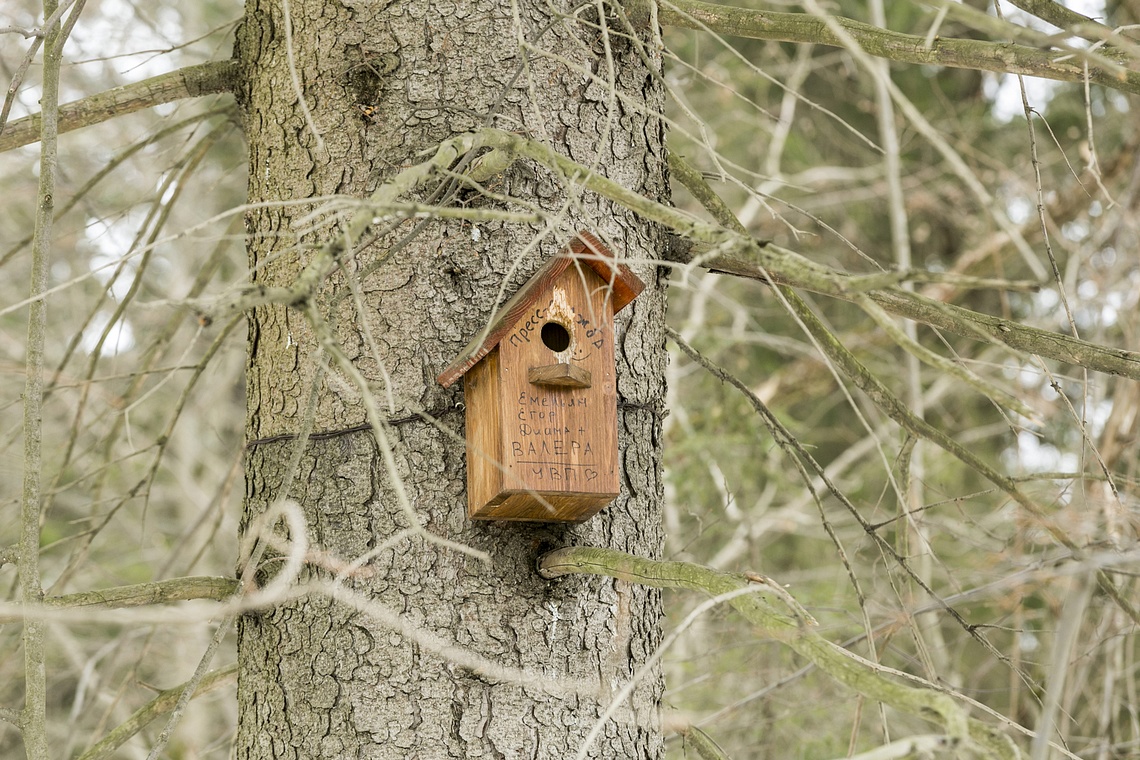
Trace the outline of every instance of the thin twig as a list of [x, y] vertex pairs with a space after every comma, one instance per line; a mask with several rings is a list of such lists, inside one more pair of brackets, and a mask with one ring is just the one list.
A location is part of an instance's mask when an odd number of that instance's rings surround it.
[[[46, 20], [35, 35], [31, 35], [33, 40], [32, 44], [26, 52], [24, 58], [15, 70], [0, 111], [0, 141], [6, 132], [7, 120], [13, 103], [25, 76], [42, 44], [51, 33], [56, 30], [60, 20], [67, 9], [75, 0], [66, 0], [57, 6], [50, 2], [44, 2]], [[53, 103], [50, 107], [57, 108], [59, 103]], [[49, 7], [53, 9], [50, 13], [46, 12]], [[43, 107], [49, 107], [45, 100]], [[39, 134], [38, 127], [35, 134]]]
[[296, 63], [296, 55], [293, 40], [293, 26], [290, 0], [282, 0], [282, 11], [284, 19], [284, 31], [287, 62], [290, 78], [290, 82], [307, 126], [313, 135], [318, 151], [322, 154], [321, 159], [328, 156], [323, 136], [316, 125], [304, 93], [304, 89]]
[[181, 687], [181, 691], [160, 734], [156, 739], [146, 760], [156, 760], [160, 757], [191, 699], [200, 689], [208, 674], [208, 668], [224, 638], [236, 619], [236, 615], [229, 615], [222, 620], [199, 661], [192, 677]]
[[116, 750], [137, 734], [151, 722], [174, 708], [190, 686], [193, 685], [193, 696], [203, 695], [236, 681], [238, 667], [232, 664], [181, 685], [162, 691], [148, 703], [134, 712], [126, 721], [118, 726], [95, 745], [79, 756], [76, 760], [107, 760], [115, 755]]

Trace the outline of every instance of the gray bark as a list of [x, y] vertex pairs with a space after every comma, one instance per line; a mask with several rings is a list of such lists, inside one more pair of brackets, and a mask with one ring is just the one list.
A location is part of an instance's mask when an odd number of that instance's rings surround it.
[[[479, 673], [338, 601], [317, 594], [247, 615], [239, 621], [239, 758], [559, 758], [571, 756], [616, 691], [659, 644], [661, 608], [658, 591], [600, 577], [545, 581], [533, 571], [538, 554], [568, 544], [603, 546], [657, 559], [661, 550], [660, 418], [664, 397], [664, 294], [654, 261], [664, 247], [660, 231], [588, 193], [570, 204], [559, 229], [530, 251], [538, 227], [482, 223], [477, 241], [468, 223], [436, 220], [358, 284], [380, 357], [371, 354], [365, 337], [341, 273], [328, 280], [317, 308], [333, 322], [342, 348], [373, 385], [390, 426], [397, 473], [387, 471], [377, 440], [368, 432], [347, 432], [310, 441], [290, 482], [286, 477], [294, 441], [280, 437], [299, 432], [316, 372], [314, 337], [302, 314], [282, 306], [258, 308], [249, 319], [247, 495], [242, 531], [284, 494], [299, 503], [315, 550], [301, 580], [329, 578], [337, 561], [348, 562], [411, 526], [394, 492], [394, 475], [401, 479], [419, 521], [429, 532], [489, 553], [489, 564], [414, 536], [376, 554], [346, 586], [400, 615], [401, 622], [499, 665], [570, 684], [594, 683], [601, 693], [517, 682], [503, 674]], [[529, 56], [529, 70], [515, 78], [523, 61], [508, 2], [385, 2], [291, 0], [293, 48], [305, 98], [328, 152], [322, 155], [290, 85], [281, 0], [251, 0], [237, 39], [250, 165], [249, 201], [304, 199], [337, 193], [360, 197], [441, 140], [485, 124], [522, 132], [654, 199], [667, 199], [660, 87], [633, 44], [611, 33], [618, 98], [581, 71], [549, 57]], [[489, 319], [503, 286], [509, 295], [579, 228], [609, 239], [649, 286], [617, 323], [619, 430], [624, 482], [621, 497], [598, 516], [579, 526], [471, 522], [465, 517], [462, 390], [440, 388], [433, 378]], [[298, 237], [292, 223], [315, 207], [303, 202], [294, 207], [257, 210], [247, 216], [250, 263], [258, 282], [288, 286], [308, 260], [304, 246], [329, 240], [329, 229]], [[590, 757], [659, 758], [664, 752], [658, 715], [661, 674], [653, 669], [590, 750]], [[552, 16], [551, 3], [519, 2], [525, 39], [607, 80], [602, 36], [592, 25]], [[366, 421], [363, 406], [335, 366], [318, 386], [314, 433], [345, 431]], [[564, 180], [519, 161], [493, 187], [553, 212], [568, 200]], [[413, 227], [411, 223], [382, 236], [346, 264], [352, 273], [366, 269]], [[432, 410], [443, 430], [411, 416], [416, 407]], [[267, 581], [280, 566], [268, 553], [257, 577]], [[647, 44], [650, 65], [659, 70], [660, 54]], [[500, 208], [494, 200], [466, 198], [467, 203]], [[592, 5], [581, 16], [598, 21]]]

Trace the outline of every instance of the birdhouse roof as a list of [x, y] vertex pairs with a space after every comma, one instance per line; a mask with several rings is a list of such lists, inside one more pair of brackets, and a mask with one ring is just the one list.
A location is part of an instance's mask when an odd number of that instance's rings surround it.
[[488, 327], [482, 330], [436, 379], [445, 387], [449, 387], [496, 347], [513, 326], [554, 283], [562, 274], [577, 263], [593, 271], [611, 286], [613, 310], [615, 314], [630, 303], [644, 289], [644, 283], [626, 266], [617, 262], [613, 252], [589, 232], [579, 232], [569, 244], [531, 277], [523, 287], [494, 314]]

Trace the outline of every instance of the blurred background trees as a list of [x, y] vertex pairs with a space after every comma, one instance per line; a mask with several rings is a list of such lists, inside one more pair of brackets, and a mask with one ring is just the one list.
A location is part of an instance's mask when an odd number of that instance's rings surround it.
[[[116, 118], [63, 137], [60, 143], [55, 229], [50, 264], [45, 373], [42, 562], [45, 592], [55, 595], [184, 576], [234, 574], [236, 525], [242, 489], [244, 329], [204, 330], [178, 300], [217, 292], [246, 274], [240, 207], [244, 201], [246, 161], [232, 96], [182, 101]], [[187, 680], [213, 629], [203, 620], [165, 625], [138, 621], [125, 610], [122, 618], [47, 627], [48, 708], [51, 745], [58, 757], [76, 757], [162, 690]], [[184, 66], [228, 56], [239, 7], [220, 3], [143, 5], [112, 1], [87, 4], [65, 48], [60, 100], [71, 101]], [[11, 547], [19, 534], [22, 448], [21, 421], [31, 237], [37, 196], [38, 144], [0, 154], [6, 206], [0, 217], [0, 359], [7, 379], [0, 391], [0, 485], [3, 501], [0, 544]], [[232, 693], [209, 697], [186, 715], [184, 756], [226, 756], [229, 743]], [[0, 646], [2, 704], [19, 707], [24, 683], [19, 624], [7, 623]], [[10, 120], [39, 110], [39, 56], [14, 99]], [[31, 42], [8, 32], [0, 61], [6, 84], [16, 77]], [[9, 3], [0, 24], [34, 28], [43, 18], [35, 3]], [[19, 734], [7, 723], [0, 739], [0, 756], [23, 757]], [[15, 566], [6, 563], [2, 575], [13, 599]], [[118, 756], [147, 755], [141, 740]]]
[[[671, 300], [672, 324], [707, 355], [749, 385], [808, 448], [868, 521], [903, 553], [932, 588], [975, 629], [964, 630], [883, 553], [835, 498], [824, 497], [819, 508], [743, 396], [682, 357], [672, 364], [670, 435], [665, 449], [671, 490], [668, 554], [730, 568], [754, 568], [788, 584], [834, 638], [889, 665], [955, 690], [1032, 729], [1051, 683], [1062, 690], [1059, 726], [1070, 750], [1081, 757], [1125, 757], [1137, 751], [1132, 691], [1135, 622], [1098, 594], [1083, 611], [1065, 607], [1085, 581], [1066, 550], [977, 473], [927, 443], [918, 446], [855, 391], [839, 392], [834, 373], [770, 289], [724, 276], [676, 277]], [[1102, 88], [948, 68], [892, 65], [891, 79], [987, 189], [993, 204], [981, 203], [927, 138], [896, 112], [899, 176], [914, 268], [1022, 280], [1038, 279], [992, 217], [1004, 212], [1045, 268], [1053, 257], [1061, 280], [1036, 291], [916, 286], [939, 300], [1108, 345], [1135, 348], [1138, 262], [1135, 252], [1136, 122], [1133, 97]], [[698, 164], [753, 233], [845, 271], [895, 270], [898, 246], [891, 238], [891, 199], [873, 79], [847, 50], [752, 40], [720, 44], [703, 34], [671, 30], [665, 39], [677, 59], [670, 71], [680, 110], [670, 147]], [[857, 307], [831, 298], [810, 301], [845, 345], [927, 420], [1019, 480], [1058, 525], [1099, 558], [1136, 550], [1136, 384], [919, 326], [920, 344], [960, 363], [1028, 404], [1035, 417], [1012, 414], [986, 396], [905, 354]], [[916, 729], [836, 690], [774, 645], [756, 641], [733, 615], [713, 616], [691, 631], [668, 670], [669, 704], [715, 736], [731, 757], [834, 757]], [[933, 4], [889, 3], [888, 28], [923, 36], [932, 29]], [[1082, 10], [1114, 25], [1131, 24], [1128, 3]], [[1079, 614], [1077, 643], [1059, 656], [1055, 650], [1059, 628]], [[867, 21], [865, 3], [836, 3], [827, 9]], [[1003, 3], [1008, 22], [1055, 31]], [[948, 21], [937, 34], [968, 38], [974, 30]], [[865, 644], [869, 626], [877, 641], [873, 651]]]
[[[1140, 752], [1136, 620], [1095, 587], [1092, 568], [1108, 570], [1125, 598], [1137, 598], [1137, 382], [896, 319], [919, 345], [978, 375], [982, 390], [910, 355], [856, 303], [801, 292], [834, 335], [918, 415], [1012, 478], [1081, 551], [1077, 555], [985, 477], [929, 442], [914, 440], [826, 360], [771, 286], [662, 261], [671, 271], [670, 324], [687, 343], [752, 389], [823, 468], [860, 517], [818, 481], [809, 487], [743, 395], [678, 351], [671, 365], [666, 447], [666, 557], [766, 575], [786, 586], [833, 642], [972, 701], [973, 715], [1005, 730], [1028, 755], [1040, 728], [1059, 746], [1037, 757], [1126, 758]], [[751, 234], [845, 273], [917, 270], [907, 287], [968, 309], [1127, 351], [1137, 345], [1137, 100], [1125, 89], [931, 65], [875, 63], [843, 47], [753, 39], [666, 26], [669, 149], [698, 169]], [[241, 218], [247, 162], [231, 96], [171, 102], [62, 136], [48, 302], [41, 564], [48, 596], [186, 576], [232, 576], [241, 485], [244, 327], [202, 324], [184, 301], [216, 294], [247, 278]], [[686, 629], [666, 654], [665, 718], [671, 757], [696, 756], [681, 733], [696, 725], [737, 758], [837, 758], [930, 730], [927, 724], [864, 701], [719, 607]], [[212, 633], [207, 602], [176, 613], [139, 609], [74, 616], [47, 628], [49, 737], [62, 756], [78, 756], [163, 690], [188, 680]], [[65, 48], [61, 101], [229, 55], [238, 4], [88, 2]], [[0, 154], [5, 201], [0, 233], [0, 418], [0, 547], [15, 546], [20, 530], [21, 402], [38, 150], [34, 144]], [[1092, 22], [1076, 37], [1009, 4], [970, 3], [998, 26], [985, 26], [939, 2], [889, 3], [835, 2], [774, 7], [749, 0], [741, 7], [849, 17], [922, 38], [1049, 43], [1058, 58], [1098, 52], [1136, 70], [1133, 2], [1064, 4], [1124, 35], [1113, 39]], [[193, 702], [167, 751], [177, 757], [227, 757], [232, 736], [232, 686]], [[0, 704], [18, 711], [24, 679], [19, 624], [8, 623], [0, 637]], [[38, 57], [15, 95], [9, 121], [38, 110]], [[4, 82], [17, 76], [31, 41], [9, 31], [0, 58]], [[31, 29], [43, 19], [33, 3], [11, 2], [0, 25]], [[158, 720], [119, 751], [122, 757], [145, 757], [163, 723]], [[923, 117], [921, 125], [876, 83], [876, 66]], [[669, 593], [670, 620], [677, 624], [702, 599]], [[21, 756], [19, 733], [0, 728], [0, 756]], [[700, 204], [678, 183], [675, 204], [703, 216]], [[869, 534], [868, 526], [908, 561], [909, 572]], [[14, 552], [0, 572], [15, 597]], [[1019, 413], [999, 401], [1005, 393], [1026, 405]], [[1007, 281], [969, 286], [964, 276]]]

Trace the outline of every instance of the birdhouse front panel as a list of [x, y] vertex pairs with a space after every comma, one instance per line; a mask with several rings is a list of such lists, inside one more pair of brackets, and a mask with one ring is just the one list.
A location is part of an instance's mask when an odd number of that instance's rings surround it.
[[628, 268], [615, 262], [612, 253], [589, 233], [580, 233], [565, 251], [542, 268], [492, 319], [484, 334], [477, 337], [438, 378], [445, 387], [464, 376], [467, 433], [468, 515], [476, 519], [552, 521], [583, 521], [612, 501], [621, 491], [617, 428], [617, 397], [613, 319], [615, 312], [632, 301], [644, 286]]
[[468, 505], [471, 516], [504, 519], [533, 519], [548, 511], [551, 519], [583, 519], [614, 499], [619, 492], [614, 345], [609, 287], [593, 270], [570, 267], [553, 283], [546, 297], [539, 299], [502, 339], [498, 347], [503, 423], [501, 431], [502, 489], [484, 504], [477, 504], [480, 495]]

